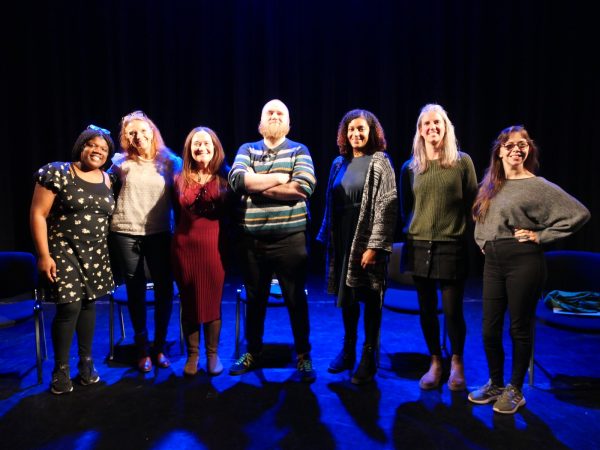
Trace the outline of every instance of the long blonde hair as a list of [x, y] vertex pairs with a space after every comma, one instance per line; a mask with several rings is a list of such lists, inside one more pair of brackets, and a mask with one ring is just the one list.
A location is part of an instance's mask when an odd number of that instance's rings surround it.
[[412, 159], [409, 166], [412, 171], [417, 174], [423, 173], [428, 169], [429, 165], [426, 153], [425, 141], [420, 133], [421, 123], [423, 116], [427, 113], [433, 112], [439, 114], [443, 119], [445, 126], [445, 132], [439, 162], [441, 166], [445, 168], [454, 166], [459, 159], [459, 148], [455, 133], [454, 127], [443, 107], [438, 104], [426, 104], [421, 110], [416, 125], [416, 132], [413, 140]]
[[158, 157], [159, 160], [165, 160], [169, 158], [171, 152], [166, 146], [160, 132], [154, 123], [143, 111], [137, 110], [126, 115], [122, 118], [121, 123], [119, 136], [120, 146], [125, 153], [127, 158], [136, 161], [138, 160], [140, 156], [135, 147], [131, 145], [125, 133], [125, 129], [128, 124], [136, 120], [146, 122], [153, 132], [153, 137], [151, 146], [153, 157]]

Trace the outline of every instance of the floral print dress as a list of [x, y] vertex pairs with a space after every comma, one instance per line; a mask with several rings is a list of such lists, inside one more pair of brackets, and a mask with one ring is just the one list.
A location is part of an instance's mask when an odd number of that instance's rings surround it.
[[55, 162], [46, 165], [37, 171], [35, 178], [37, 183], [57, 194], [47, 219], [49, 251], [56, 264], [57, 280], [46, 291], [46, 299], [61, 303], [68, 303], [78, 301], [92, 301], [110, 293], [114, 287], [107, 242], [110, 218], [116, 205], [112, 191], [105, 183], [91, 183], [78, 177], [69, 162]]

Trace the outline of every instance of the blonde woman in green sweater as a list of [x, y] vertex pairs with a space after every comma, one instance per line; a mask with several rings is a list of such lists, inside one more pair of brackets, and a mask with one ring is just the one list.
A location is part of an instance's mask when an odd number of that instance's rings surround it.
[[477, 181], [474, 166], [470, 157], [459, 150], [453, 126], [442, 106], [435, 104], [426, 104], [422, 109], [418, 118], [413, 144], [412, 158], [404, 163], [400, 174], [401, 196], [401, 216], [406, 237], [404, 268], [407, 272], [412, 273], [419, 299], [421, 326], [431, 358], [430, 368], [419, 381], [421, 389], [435, 389], [440, 385], [442, 373], [442, 360], [439, 323], [437, 313], [437, 287], [441, 288], [443, 310], [446, 318], [452, 354], [450, 375], [447, 386], [454, 391], [464, 390], [466, 386], [463, 361], [463, 352], [466, 334], [466, 326], [463, 313], [463, 303], [464, 285], [467, 274], [467, 255], [466, 232], [472, 204], [477, 192]]

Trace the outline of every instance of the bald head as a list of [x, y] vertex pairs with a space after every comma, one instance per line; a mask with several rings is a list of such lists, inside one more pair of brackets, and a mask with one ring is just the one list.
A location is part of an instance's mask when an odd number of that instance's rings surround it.
[[274, 141], [283, 138], [289, 133], [290, 125], [289, 111], [286, 105], [281, 101], [277, 99], [273, 99], [266, 103], [262, 109], [261, 118], [259, 129], [260, 134], [266, 139]]

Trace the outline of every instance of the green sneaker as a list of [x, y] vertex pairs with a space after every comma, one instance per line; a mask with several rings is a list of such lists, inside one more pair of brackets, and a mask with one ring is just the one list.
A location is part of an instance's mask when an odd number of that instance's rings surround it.
[[258, 357], [253, 355], [250, 353], [245, 353], [230, 367], [229, 372], [230, 375], [241, 375], [256, 369], [258, 366]]
[[493, 384], [490, 379], [485, 385], [476, 390], [471, 392], [468, 396], [469, 401], [478, 404], [487, 404], [496, 401], [502, 394], [504, 388]]
[[297, 360], [297, 374], [299, 381], [307, 383], [313, 383], [316, 379], [316, 373], [312, 365], [312, 361], [309, 354], [307, 353], [303, 355], [298, 355]]
[[502, 394], [494, 404], [493, 409], [496, 412], [503, 414], [514, 414], [521, 406], [525, 405], [526, 401], [521, 390], [515, 386], [508, 384], [502, 393]]

